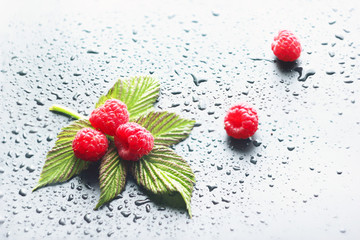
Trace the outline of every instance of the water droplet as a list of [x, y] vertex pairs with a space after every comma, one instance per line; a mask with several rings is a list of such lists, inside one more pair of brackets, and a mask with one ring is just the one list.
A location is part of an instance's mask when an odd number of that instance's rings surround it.
[[335, 71], [326, 71], [327, 76], [328, 75], [332, 75], [335, 74]]
[[99, 54], [99, 52], [97, 51], [92, 50], [88, 50], [87, 53], [90, 54]]
[[255, 140], [252, 142], [255, 147], [259, 147], [262, 143], [262, 142]]
[[215, 188], [216, 190], [217, 186], [213, 186], [207, 185], [207, 186], [209, 190], [209, 192], [212, 192]]
[[344, 40], [344, 36], [342, 35], [335, 34], [335, 37], [340, 40]]
[[215, 12], [217, 11], [212, 11], [212, 15], [216, 17], [219, 16], [219, 13]]
[[21, 189], [20, 188], [19, 193], [21, 196], [26, 196], [27, 194], [25, 189]]
[[34, 100], [36, 101], [37, 105], [42, 106], [44, 105], [43, 101], [44, 100], [40, 99], [35, 98]]
[[34, 153], [32, 152], [27, 152], [25, 155], [26, 158], [30, 158], [34, 156]]
[[21, 76], [25, 76], [27, 74], [27, 70], [22, 70], [16, 73], [19, 74]]
[[298, 81], [301, 81], [302, 82], [307, 80], [309, 76], [315, 75], [316, 72], [314, 70], [310, 69], [305, 72], [305, 74], [303, 74], [303, 68], [301, 67], [295, 67], [293, 70], [299, 73]]
[[63, 226], [66, 225], [66, 222], [64, 218], [62, 218], [59, 220], [59, 224]]
[[178, 103], [173, 103], [171, 106], [172, 108], [180, 106], [180, 104]]
[[290, 151], [292, 151], [296, 148], [292, 146], [290, 146], [286, 148]]
[[206, 108], [206, 103], [202, 101], [201, 101], [198, 106], [198, 109], [201, 110], [205, 110]]
[[125, 217], [129, 217], [131, 214], [131, 212], [129, 211], [122, 211], [121, 214]]
[[148, 212], [149, 213], [151, 208], [149, 204], [146, 204], [145, 209], [146, 207], [146, 212]]
[[90, 217], [90, 213], [86, 213], [88, 214], [84, 215], [84, 220], [88, 223], [92, 222], [91, 221]]
[[194, 84], [197, 86], [201, 85], [200, 84], [200, 83], [207, 82], [207, 80], [205, 79], [199, 79], [196, 77], [194, 76], [196, 75], [190, 74], [192, 76]]
[[32, 165], [28, 166], [27, 165], [26, 169], [30, 174], [31, 172], [35, 171], [35, 167]]
[[221, 198], [223, 202], [230, 203], [230, 200], [224, 199], [223, 197]]
[[141, 219], [142, 217], [142, 216], [134, 214], [133, 222], [136, 223], [138, 219]]
[[152, 202], [147, 198], [143, 200], [136, 200], [135, 203], [136, 206], [140, 206], [150, 202]]
[[74, 199], [74, 195], [72, 194], [71, 193], [68, 197], [68, 201], [72, 201]]

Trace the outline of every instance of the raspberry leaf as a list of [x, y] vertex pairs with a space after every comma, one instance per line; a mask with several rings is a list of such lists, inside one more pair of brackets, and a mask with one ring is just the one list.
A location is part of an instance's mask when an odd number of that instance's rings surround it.
[[193, 190], [193, 186], [195, 182], [195, 176], [187, 162], [181, 157], [177, 155], [174, 151], [167, 147], [155, 146], [151, 153], [145, 156], [133, 164], [131, 168], [132, 173], [138, 184], [155, 194], [167, 194], [173, 192], [179, 192], [184, 200], [190, 217], [191, 217], [191, 208], [190, 204], [191, 200], [191, 195]]
[[130, 115], [130, 120], [133, 120], [149, 111], [153, 109], [153, 105], [157, 99], [159, 95], [160, 85], [158, 81], [153, 78], [149, 76], [141, 76], [124, 80], [120, 79], [114, 85], [108, 92], [106, 95], [101, 96], [97, 104], [96, 103], [96, 108], [104, 104], [106, 100], [114, 98], [120, 100], [126, 104]]
[[62, 129], [62, 131], [57, 135], [57, 140], [54, 147], [48, 152], [44, 166], [37, 186], [32, 190], [34, 191], [42, 187], [47, 185], [66, 181], [75, 175], [79, 174], [82, 170], [87, 169], [90, 163], [82, 160], [75, 157], [72, 147], [72, 142], [75, 137], [76, 133], [81, 129], [87, 127], [93, 128], [92, 127], [88, 120], [78, 120], [73, 122], [68, 126]]
[[100, 183], [101, 195], [97, 205], [96, 204], [95, 210], [97, 209], [105, 203], [113, 199], [124, 189], [126, 181], [126, 170], [124, 162], [119, 156], [114, 145], [110, 146], [108, 151], [102, 159], [100, 167], [100, 174], [99, 179]]
[[159, 145], [168, 146], [175, 144], [187, 138], [189, 135], [193, 127], [194, 127], [195, 121], [181, 118], [181, 117], [174, 113], [162, 112], [151, 112], [146, 115], [142, 116], [134, 121], [147, 129], [147, 130], [151, 132], [154, 137], [155, 141], [154, 140], [155, 145]]

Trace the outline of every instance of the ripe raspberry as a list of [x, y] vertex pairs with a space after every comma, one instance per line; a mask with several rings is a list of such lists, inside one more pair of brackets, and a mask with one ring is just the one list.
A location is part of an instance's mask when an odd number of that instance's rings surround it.
[[248, 138], [253, 135], [254, 135], [258, 127], [258, 117], [257, 113], [254, 108], [245, 103], [241, 103], [243, 104], [236, 105], [230, 108], [224, 119], [225, 129], [228, 135], [234, 138], [239, 139], [244, 139]]
[[120, 157], [125, 160], [135, 161], [139, 160], [142, 156], [147, 155], [152, 149], [154, 145], [154, 138], [150, 132], [143, 127], [136, 123], [130, 122], [119, 126], [116, 132], [114, 140]]
[[106, 152], [108, 148], [108, 141], [105, 135], [99, 131], [89, 128], [84, 128], [79, 130], [76, 135], [72, 143], [72, 146], [75, 156], [85, 161], [96, 161], [103, 157]]
[[279, 35], [274, 37], [274, 41], [271, 46], [273, 52], [278, 59], [286, 62], [290, 62], [294, 61], [300, 57], [301, 51], [301, 47], [300, 43], [295, 35], [291, 32], [287, 30], [281, 30], [283, 31], [279, 31]]
[[122, 124], [129, 122], [129, 112], [127, 111], [127, 107], [124, 103], [119, 100], [115, 99], [108, 99], [104, 104], [93, 111], [90, 116], [89, 120], [92, 126], [97, 129], [110, 136], [114, 136], [117, 128]]

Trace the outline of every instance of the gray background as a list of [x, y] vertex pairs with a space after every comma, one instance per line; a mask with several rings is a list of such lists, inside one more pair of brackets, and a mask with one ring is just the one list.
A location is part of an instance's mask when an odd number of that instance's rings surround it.
[[[250, 1], [181, 1], [177, 2], [161, 1], [27, 1], [19, 2], [1, 1], [0, 34], [0, 97], [1, 101], [0, 152], [0, 239], [126, 239], [360, 239], [360, 171], [358, 143], [360, 132], [359, 8], [356, 1]], [[130, 179], [120, 197], [98, 211], [92, 211], [99, 197], [96, 166], [68, 182], [31, 192], [39, 177], [47, 151], [53, 146], [60, 128], [72, 122], [69, 118], [49, 112], [47, 108], [53, 104], [61, 104], [76, 109], [85, 115], [90, 113], [100, 95], [106, 92], [118, 78], [149, 74], [157, 77], [161, 83], [161, 94], [156, 108], [178, 113], [199, 123], [189, 138], [175, 147], [176, 151], [188, 161], [195, 173], [197, 181], [192, 198], [193, 219], [189, 219], [185, 209], [175, 209], [154, 200], [142, 201], [149, 197]], [[250, 102], [259, 112], [259, 129], [252, 139], [244, 141], [236, 141], [227, 137], [223, 129], [223, 118], [228, 108], [237, 102]], [[275, 62], [270, 45], [276, 32], [283, 28], [293, 30], [300, 39], [303, 49], [301, 58], [294, 65]]]

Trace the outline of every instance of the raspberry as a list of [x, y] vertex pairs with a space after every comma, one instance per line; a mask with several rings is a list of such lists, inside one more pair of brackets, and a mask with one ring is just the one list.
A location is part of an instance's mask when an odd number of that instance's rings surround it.
[[136, 123], [130, 122], [119, 126], [116, 132], [114, 140], [120, 157], [125, 160], [136, 161], [140, 159], [143, 156], [149, 153], [152, 149], [154, 145], [154, 138], [150, 132], [143, 127]]
[[301, 50], [301, 46], [300, 43], [295, 35], [291, 32], [287, 30], [281, 30], [283, 31], [279, 31], [279, 35], [274, 37], [274, 41], [271, 46], [273, 52], [276, 57], [280, 60], [287, 62], [292, 62], [296, 60], [300, 57]]
[[228, 135], [234, 138], [239, 139], [244, 139], [248, 138], [253, 135], [254, 135], [258, 127], [258, 116], [256, 111], [252, 107], [245, 103], [241, 103], [243, 104], [236, 105], [230, 108], [224, 119], [225, 129]]
[[75, 156], [85, 161], [96, 161], [103, 157], [106, 152], [108, 148], [108, 141], [105, 135], [99, 131], [89, 128], [84, 128], [79, 130], [76, 135], [72, 143], [72, 146]]
[[129, 112], [127, 111], [127, 107], [124, 103], [119, 100], [115, 99], [108, 99], [104, 104], [93, 111], [90, 116], [89, 120], [92, 126], [97, 129], [108, 135], [113, 136], [115, 135], [116, 130], [120, 125], [125, 123], [129, 121]]

